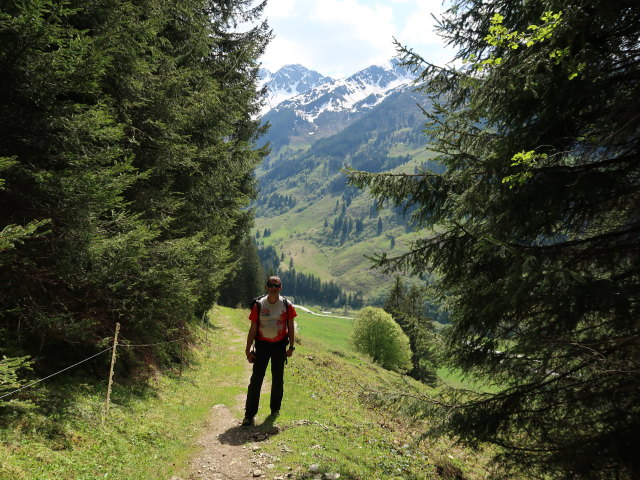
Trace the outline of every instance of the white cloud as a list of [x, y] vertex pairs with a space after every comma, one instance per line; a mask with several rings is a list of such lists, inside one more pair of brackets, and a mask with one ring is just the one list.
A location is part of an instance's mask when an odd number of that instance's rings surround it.
[[350, 62], [343, 62], [345, 68], [352, 73], [358, 69], [374, 64], [386, 62], [396, 54], [392, 42], [396, 27], [393, 21], [393, 12], [390, 6], [369, 2], [365, 4], [365, 0], [316, 0], [314, 8], [310, 16], [311, 20], [323, 25], [331, 32], [333, 38], [323, 39], [331, 44], [331, 50], [337, 57], [343, 54], [350, 54]]
[[434, 22], [429, 13], [443, 11], [440, 0], [269, 0], [265, 13], [275, 36], [262, 59], [264, 67], [274, 71], [286, 64], [299, 63], [334, 78], [351, 74], [372, 64], [380, 64], [397, 55], [392, 41], [394, 37], [433, 61], [443, 62], [441, 41], [432, 30]]
[[407, 17], [404, 27], [400, 34], [404, 43], [417, 43], [427, 45], [443, 45], [443, 40], [437, 34], [435, 30], [435, 21], [432, 15], [438, 17], [442, 12], [443, 8], [434, 8], [434, 4], [438, 2], [427, 2], [427, 5], [422, 5], [415, 10], [412, 14]]
[[269, 0], [266, 7], [267, 15], [271, 18], [285, 18], [293, 16], [296, 14], [297, 0]]
[[265, 53], [261, 58], [264, 68], [274, 72], [286, 64], [299, 64], [310, 67], [312, 64], [309, 54], [310, 53], [304, 45], [297, 41], [292, 40], [286, 37], [277, 35], [271, 42]]
[[311, 18], [330, 25], [341, 25], [349, 30], [354, 37], [377, 46], [389, 43], [395, 29], [393, 22], [393, 12], [390, 7], [378, 4], [366, 5], [354, 0], [318, 0]]

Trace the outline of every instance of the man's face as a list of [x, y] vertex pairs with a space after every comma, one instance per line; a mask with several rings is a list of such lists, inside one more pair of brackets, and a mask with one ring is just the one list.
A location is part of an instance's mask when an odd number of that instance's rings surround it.
[[273, 278], [268, 280], [267, 284], [267, 288], [270, 293], [278, 293], [282, 287], [282, 283], [281, 283], [280, 279], [275, 279]]

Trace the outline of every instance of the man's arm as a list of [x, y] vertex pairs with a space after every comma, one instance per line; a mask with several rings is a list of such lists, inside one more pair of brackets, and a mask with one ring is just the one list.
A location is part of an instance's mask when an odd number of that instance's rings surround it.
[[289, 348], [287, 351], [287, 357], [291, 357], [295, 348], [295, 325], [294, 318], [290, 316], [287, 321], [288, 334], [289, 340]]
[[252, 364], [255, 359], [255, 355], [251, 352], [251, 348], [256, 336], [258, 328], [257, 322], [252, 322], [247, 336], [246, 349], [245, 351], [247, 359]]

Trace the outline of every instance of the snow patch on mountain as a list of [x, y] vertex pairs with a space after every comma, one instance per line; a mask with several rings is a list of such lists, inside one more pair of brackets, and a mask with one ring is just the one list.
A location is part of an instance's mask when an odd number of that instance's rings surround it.
[[302, 93], [306, 92], [321, 84], [334, 82], [334, 80], [317, 72], [298, 64], [286, 65], [273, 74], [267, 70], [261, 70], [260, 74], [261, 80], [260, 87], [267, 86], [267, 94], [262, 113], [269, 111], [284, 101]]
[[381, 102], [389, 95], [398, 89], [407, 88], [413, 83], [415, 77], [407, 72], [394, 61], [386, 65], [380, 66], [371, 66], [347, 78], [329, 81], [295, 95], [285, 98], [285, 93], [290, 93], [294, 91], [293, 87], [298, 88], [297, 84], [292, 85], [282, 93], [278, 90], [270, 94], [275, 98], [284, 98], [275, 105], [274, 110], [289, 109], [294, 111], [298, 117], [310, 123], [314, 123], [319, 116], [327, 112], [353, 112], [373, 108]]

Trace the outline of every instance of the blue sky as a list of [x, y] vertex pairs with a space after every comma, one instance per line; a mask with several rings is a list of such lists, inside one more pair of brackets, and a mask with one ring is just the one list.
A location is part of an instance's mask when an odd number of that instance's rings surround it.
[[373, 64], [380, 64], [396, 56], [392, 41], [394, 37], [433, 63], [442, 65], [452, 58], [452, 51], [445, 49], [442, 40], [434, 32], [435, 21], [430, 14], [438, 16], [444, 9], [442, 0], [268, 0], [265, 15], [275, 36], [261, 60], [264, 68], [274, 72], [284, 65], [298, 63], [323, 74], [336, 78], [347, 76]]

